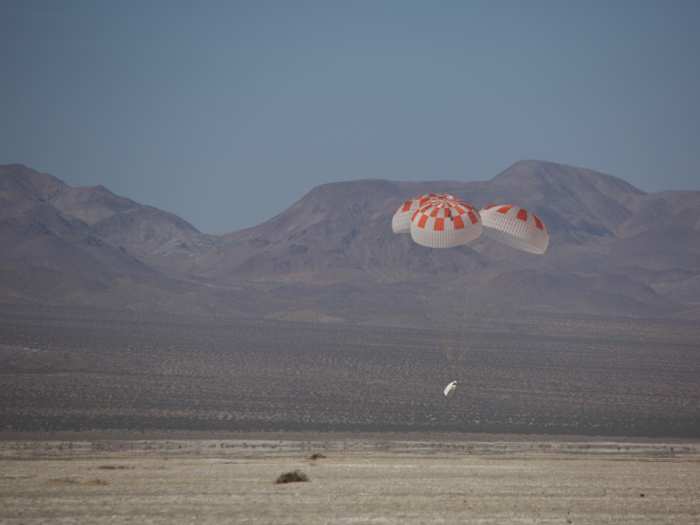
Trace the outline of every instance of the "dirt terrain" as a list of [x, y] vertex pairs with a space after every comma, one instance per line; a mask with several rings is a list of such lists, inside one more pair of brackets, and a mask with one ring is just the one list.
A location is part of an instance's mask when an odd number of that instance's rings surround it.
[[[476, 307], [452, 330], [398, 329], [360, 326], [329, 326], [307, 323], [235, 321], [224, 319], [150, 315], [142, 321], [100, 316], [99, 310], [72, 316], [70, 311], [39, 315], [30, 309], [6, 311], [0, 317], [0, 432], [170, 431], [421, 432], [471, 432], [692, 438], [700, 436], [700, 324], [690, 322], [577, 316], [485, 315]], [[441, 393], [447, 383], [455, 379], [463, 380], [456, 396], [448, 399]]]
[[[656, 523], [693, 524], [700, 520], [700, 443], [691, 441], [683, 443], [539, 442], [345, 442], [235, 441], [7, 442], [0, 444], [0, 523], [11, 525], [45, 523], [196, 523], [312, 523], [484, 523], [623, 524]], [[297, 470], [308, 476], [309, 482], [274, 484], [279, 475]]]

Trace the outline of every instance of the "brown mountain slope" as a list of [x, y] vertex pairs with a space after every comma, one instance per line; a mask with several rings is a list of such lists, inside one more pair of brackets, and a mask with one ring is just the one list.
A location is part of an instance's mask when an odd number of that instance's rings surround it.
[[[479, 255], [466, 247], [439, 253], [432, 253], [415, 244], [406, 236], [395, 237], [391, 230], [391, 218], [398, 204], [417, 191], [428, 191], [429, 183], [397, 183], [386, 181], [367, 180], [354, 182], [330, 184], [316, 188], [289, 209], [258, 227], [222, 235], [232, 244], [224, 249], [218, 249], [194, 261], [190, 271], [196, 275], [221, 279], [237, 278], [328, 283], [397, 282], [423, 275], [476, 269], [485, 263]], [[458, 189], [459, 183], [435, 183], [443, 188]]]
[[629, 207], [634, 214], [622, 224], [616, 232], [622, 237], [628, 237], [664, 225], [674, 225], [687, 227], [696, 231], [700, 231], [700, 191], [667, 191], [658, 193], [645, 195], [633, 201]]
[[[328, 184], [315, 188], [293, 206], [256, 227], [217, 236], [202, 234], [179, 217], [116, 195], [103, 187], [71, 188], [51, 176], [16, 165], [0, 167], [0, 210], [3, 251], [0, 261], [4, 275], [0, 284], [10, 291], [8, 275], [17, 275], [18, 282], [29, 283], [27, 268], [42, 268], [53, 298], [60, 297], [69, 286], [59, 284], [61, 274], [74, 286], [86, 286], [97, 302], [111, 296], [122, 298], [115, 303], [133, 307], [136, 287], [142, 286], [140, 297], [155, 297], [150, 307], [174, 311], [184, 306], [192, 311], [255, 316], [263, 318], [380, 324], [416, 324], [433, 308], [440, 308], [446, 295], [464, 303], [500, 308], [648, 316], [667, 315], [697, 306], [696, 284], [700, 269], [697, 245], [700, 192], [666, 192], [649, 195], [614, 177], [589, 170], [539, 161], [521, 161], [487, 182], [434, 181], [417, 183], [367, 180]], [[547, 254], [539, 256], [513, 250], [482, 236], [469, 245], [449, 250], [430, 250], [412, 242], [409, 235], [394, 235], [390, 220], [397, 207], [410, 198], [429, 192], [451, 193], [481, 208], [494, 202], [521, 205], [543, 218], [552, 236]], [[25, 287], [26, 296], [42, 302], [41, 286]], [[98, 285], [105, 287], [103, 299], [96, 299]]]
[[[237, 243], [195, 259], [187, 271], [202, 277], [220, 279], [244, 278], [265, 281], [321, 283], [403, 283], [436, 275], [451, 275], [468, 289], [473, 300], [502, 303], [523, 302], [534, 287], [524, 283], [541, 274], [543, 283], [553, 271], [560, 276], [548, 285], [546, 302], [552, 308], [576, 309], [575, 303], [590, 312], [597, 307], [609, 310], [611, 303], [617, 302], [616, 311], [645, 315], [661, 311], [668, 313], [678, 308], [671, 299], [654, 294], [656, 287], [663, 291], [669, 269], [680, 268], [688, 279], [700, 272], [700, 265], [685, 248], [657, 250], [652, 242], [644, 258], [657, 257], [666, 261], [639, 280], [628, 271], [636, 256], [632, 241], [622, 244], [624, 233], [636, 230], [648, 231], [670, 220], [670, 210], [650, 220], [644, 203], [662, 201], [671, 210], [693, 210], [694, 197], [670, 192], [649, 196], [620, 179], [588, 170], [538, 161], [521, 161], [488, 182], [462, 183], [451, 181], [412, 183], [371, 180], [324, 185], [316, 188], [280, 215], [256, 227], [223, 235]], [[407, 235], [393, 235], [390, 224], [393, 211], [406, 200], [429, 191], [450, 193], [465, 199], [480, 208], [491, 203], [513, 203], [526, 207], [544, 219], [551, 233], [550, 247], [544, 257], [518, 252], [483, 237], [465, 247], [453, 250], [432, 250], [414, 244]], [[504, 264], [493, 268], [497, 260]]]
[[[225, 238], [241, 243], [218, 254], [198, 261], [199, 267], [192, 271], [199, 275], [221, 277], [237, 275], [264, 280], [282, 277], [286, 280], [324, 281], [347, 279], [348, 273], [364, 272], [372, 280], [397, 281], [437, 272], [465, 272], [484, 265], [484, 260], [465, 247], [458, 252], [423, 249], [404, 236], [395, 236], [390, 229], [391, 217], [398, 206], [408, 199], [427, 192], [451, 193], [481, 208], [492, 203], [516, 203], [538, 214], [548, 225], [552, 238], [548, 254], [543, 258], [515, 252], [483, 238], [469, 245], [481, 254], [533, 267], [560, 268], [563, 262], [579, 266], [591, 258], [586, 267], [575, 270], [592, 272], [604, 266], [605, 238], [613, 236], [613, 230], [634, 215], [627, 206], [645, 194], [620, 179], [588, 170], [537, 161], [522, 161], [488, 182], [465, 183], [440, 181], [425, 183], [405, 183], [371, 180], [323, 185], [314, 189], [296, 204], [270, 221], [250, 229], [226, 234]], [[343, 272], [343, 277], [336, 277], [335, 269]]]
[[[564, 165], [537, 161], [520, 161], [492, 179], [491, 183], [507, 187], [510, 192], [508, 196], [517, 195], [523, 207], [533, 206], [543, 206], [558, 213], [572, 224], [584, 230], [597, 229], [613, 231], [632, 216], [631, 205], [645, 193], [619, 178], [593, 171]], [[584, 226], [587, 222], [592, 228]]]
[[106, 278], [122, 273], [139, 274], [154, 274], [153, 270], [138, 260], [104, 241], [101, 236], [82, 220], [51, 205], [46, 199], [72, 189], [51, 175], [41, 174], [22, 166], [12, 165], [0, 167], [0, 197], [2, 201], [0, 228], [3, 249], [0, 255], [0, 263], [5, 267], [41, 267], [57, 271], [79, 272], [87, 278], [99, 276]]
[[[237, 312], [235, 292], [224, 294], [195, 283], [169, 278], [130, 253], [123, 246], [111, 244], [112, 238], [84, 221], [103, 217], [102, 221], [140, 207], [128, 199], [118, 197], [101, 188], [73, 189], [50, 175], [39, 173], [22, 165], [0, 166], [0, 291], [3, 301], [58, 305], [65, 304], [86, 305], [107, 308], [141, 308], [144, 303], [150, 308], [171, 311], [181, 308], [194, 312], [210, 313], [217, 308]], [[147, 221], [154, 230], [153, 238], [157, 239], [166, 236], [159, 220]], [[176, 217], [152, 208], [156, 217], [174, 217], [173, 222], [188, 224]], [[95, 194], [108, 195], [106, 199], [93, 198]], [[124, 237], [128, 231], [119, 231]]]
[[[200, 233], [191, 225], [176, 215], [156, 209], [116, 195], [103, 186], [98, 186], [87, 188], [72, 188], [65, 186], [44, 196], [47, 202], [61, 212], [81, 220], [88, 224], [104, 240], [113, 246], [122, 247], [134, 255], [152, 265], [165, 269], [176, 260], [194, 253], [202, 253], [221, 243], [217, 237]], [[152, 260], [151, 255], [159, 256], [156, 260]]]

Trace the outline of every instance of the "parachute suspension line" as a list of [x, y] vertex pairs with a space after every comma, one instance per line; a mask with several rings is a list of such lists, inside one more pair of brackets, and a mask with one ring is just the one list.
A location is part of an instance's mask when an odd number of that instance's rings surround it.
[[470, 348], [473, 343], [473, 339], [469, 345], [465, 347], [466, 329], [465, 324], [467, 319], [468, 301], [467, 286], [466, 288], [466, 284], [463, 289], [463, 298], [461, 307], [461, 311], [462, 317], [459, 323], [460, 329], [459, 352], [458, 362], [461, 362]]
[[443, 314], [446, 310], [442, 307], [438, 308], [434, 303], [435, 299], [429, 296], [423, 296], [421, 297], [425, 310], [425, 315], [434, 331], [440, 353], [445, 355], [448, 365], [449, 380], [453, 382], [453, 370], [454, 342], [450, 340], [449, 334], [445, 335], [448, 330], [445, 330]]
[[453, 315], [446, 319], [447, 325], [440, 328], [444, 332], [443, 343], [448, 362], [449, 379], [452, 381], [458, 379], [455, 374], [456, 363], [462, 360], [464, 356], [465, 323], [467, 316], [467, 291], [465, 286], [463, 289], [463, 296], [458, 293], [454, 303], [456, 307], [450, 310]]
[[460, 353], [458, 360], [461, 362], [466, 352], [464, 348], [465, 346], [465, 326], [467, 310], [468, 299], [467, 295], [466, 286], [464, 288], [464, 298], [462, 308], [462, 319], [460, 324], [461, 328], [459, 345]]
[[481, 338], [486, 326], [484, 322], [479, 322], [480, 328], [476, 336], [469, 339], [469, 344], [465, 346], [463, 345], [461, 349], [458, 361], [461, 362], [464, 357], [471, 351], [475, 344]]
[[[467, 338], [467, 332], [466, 325], [468, 310], [468, 295], [466, 285], [463, 290], [464, 292], [461, 311], [462, 317], [459, 323], [460, 328], [461, 328], [459, 340], [457, 346], [457, 351], [458, 355], [455, 356], [456, 363], [460, 363], [472, 350], [475, 345], [480, 339], [486, 327], [482, 321], [478, 321], [479, 329], [475, 336], [472, 330], [468, 331], [471, 337]], [[473, 324], [477, 317], [476, 315], [471, 315], [470, 318]], [[449, 363], [452, 368], [452, 359]], [[452, 369], [451, 367], [450, 373], [452, 374]]]
[[[453, 347], [449, 338], [443, 338], [443, 342], [442, 347], [443, 345], [446, 358], [447, 358], [448, 366], [449, 377], [452, 377], [453, 373], [453, 355], [454, 357]], [[438, 328], [439, 331], [443, 328]]]

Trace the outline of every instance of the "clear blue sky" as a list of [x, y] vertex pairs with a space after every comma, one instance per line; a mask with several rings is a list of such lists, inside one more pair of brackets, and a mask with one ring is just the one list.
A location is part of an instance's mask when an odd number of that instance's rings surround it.
[[593, 169], [620, 177], [648, 192], [675, 189], [700, 190], [700, 1], [691, 1], [381, 1], [231, 1], [0, 1], [0, 164], [19, 163], [56, 176], [72, 186], [104, 185], [114, 192], [180, 215], [205, 233], [217, 233], [257, 225], [284, 210], [316, 186], [329, 182], [369, 178], [397, 180], [488, 180], [520, 159], [540, 159]]

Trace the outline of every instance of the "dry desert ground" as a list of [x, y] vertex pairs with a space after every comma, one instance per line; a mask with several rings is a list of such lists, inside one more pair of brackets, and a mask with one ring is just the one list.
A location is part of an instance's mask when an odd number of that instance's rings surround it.
[[[85, 442], [0, 442], [0, 524], [83, 524], [104, 523], [185, 524], [244, 523], [255, 524], [470, 523], [637, 524], [643, 523], [700, 524], [700, 444], [692, 442], [670, 444], [553, 442], [484, 443], [374, 442], [217, 441]], [[281, 474], [298, 470], [306, 475], [310, 481], [276, 485], [275, 481]]]

